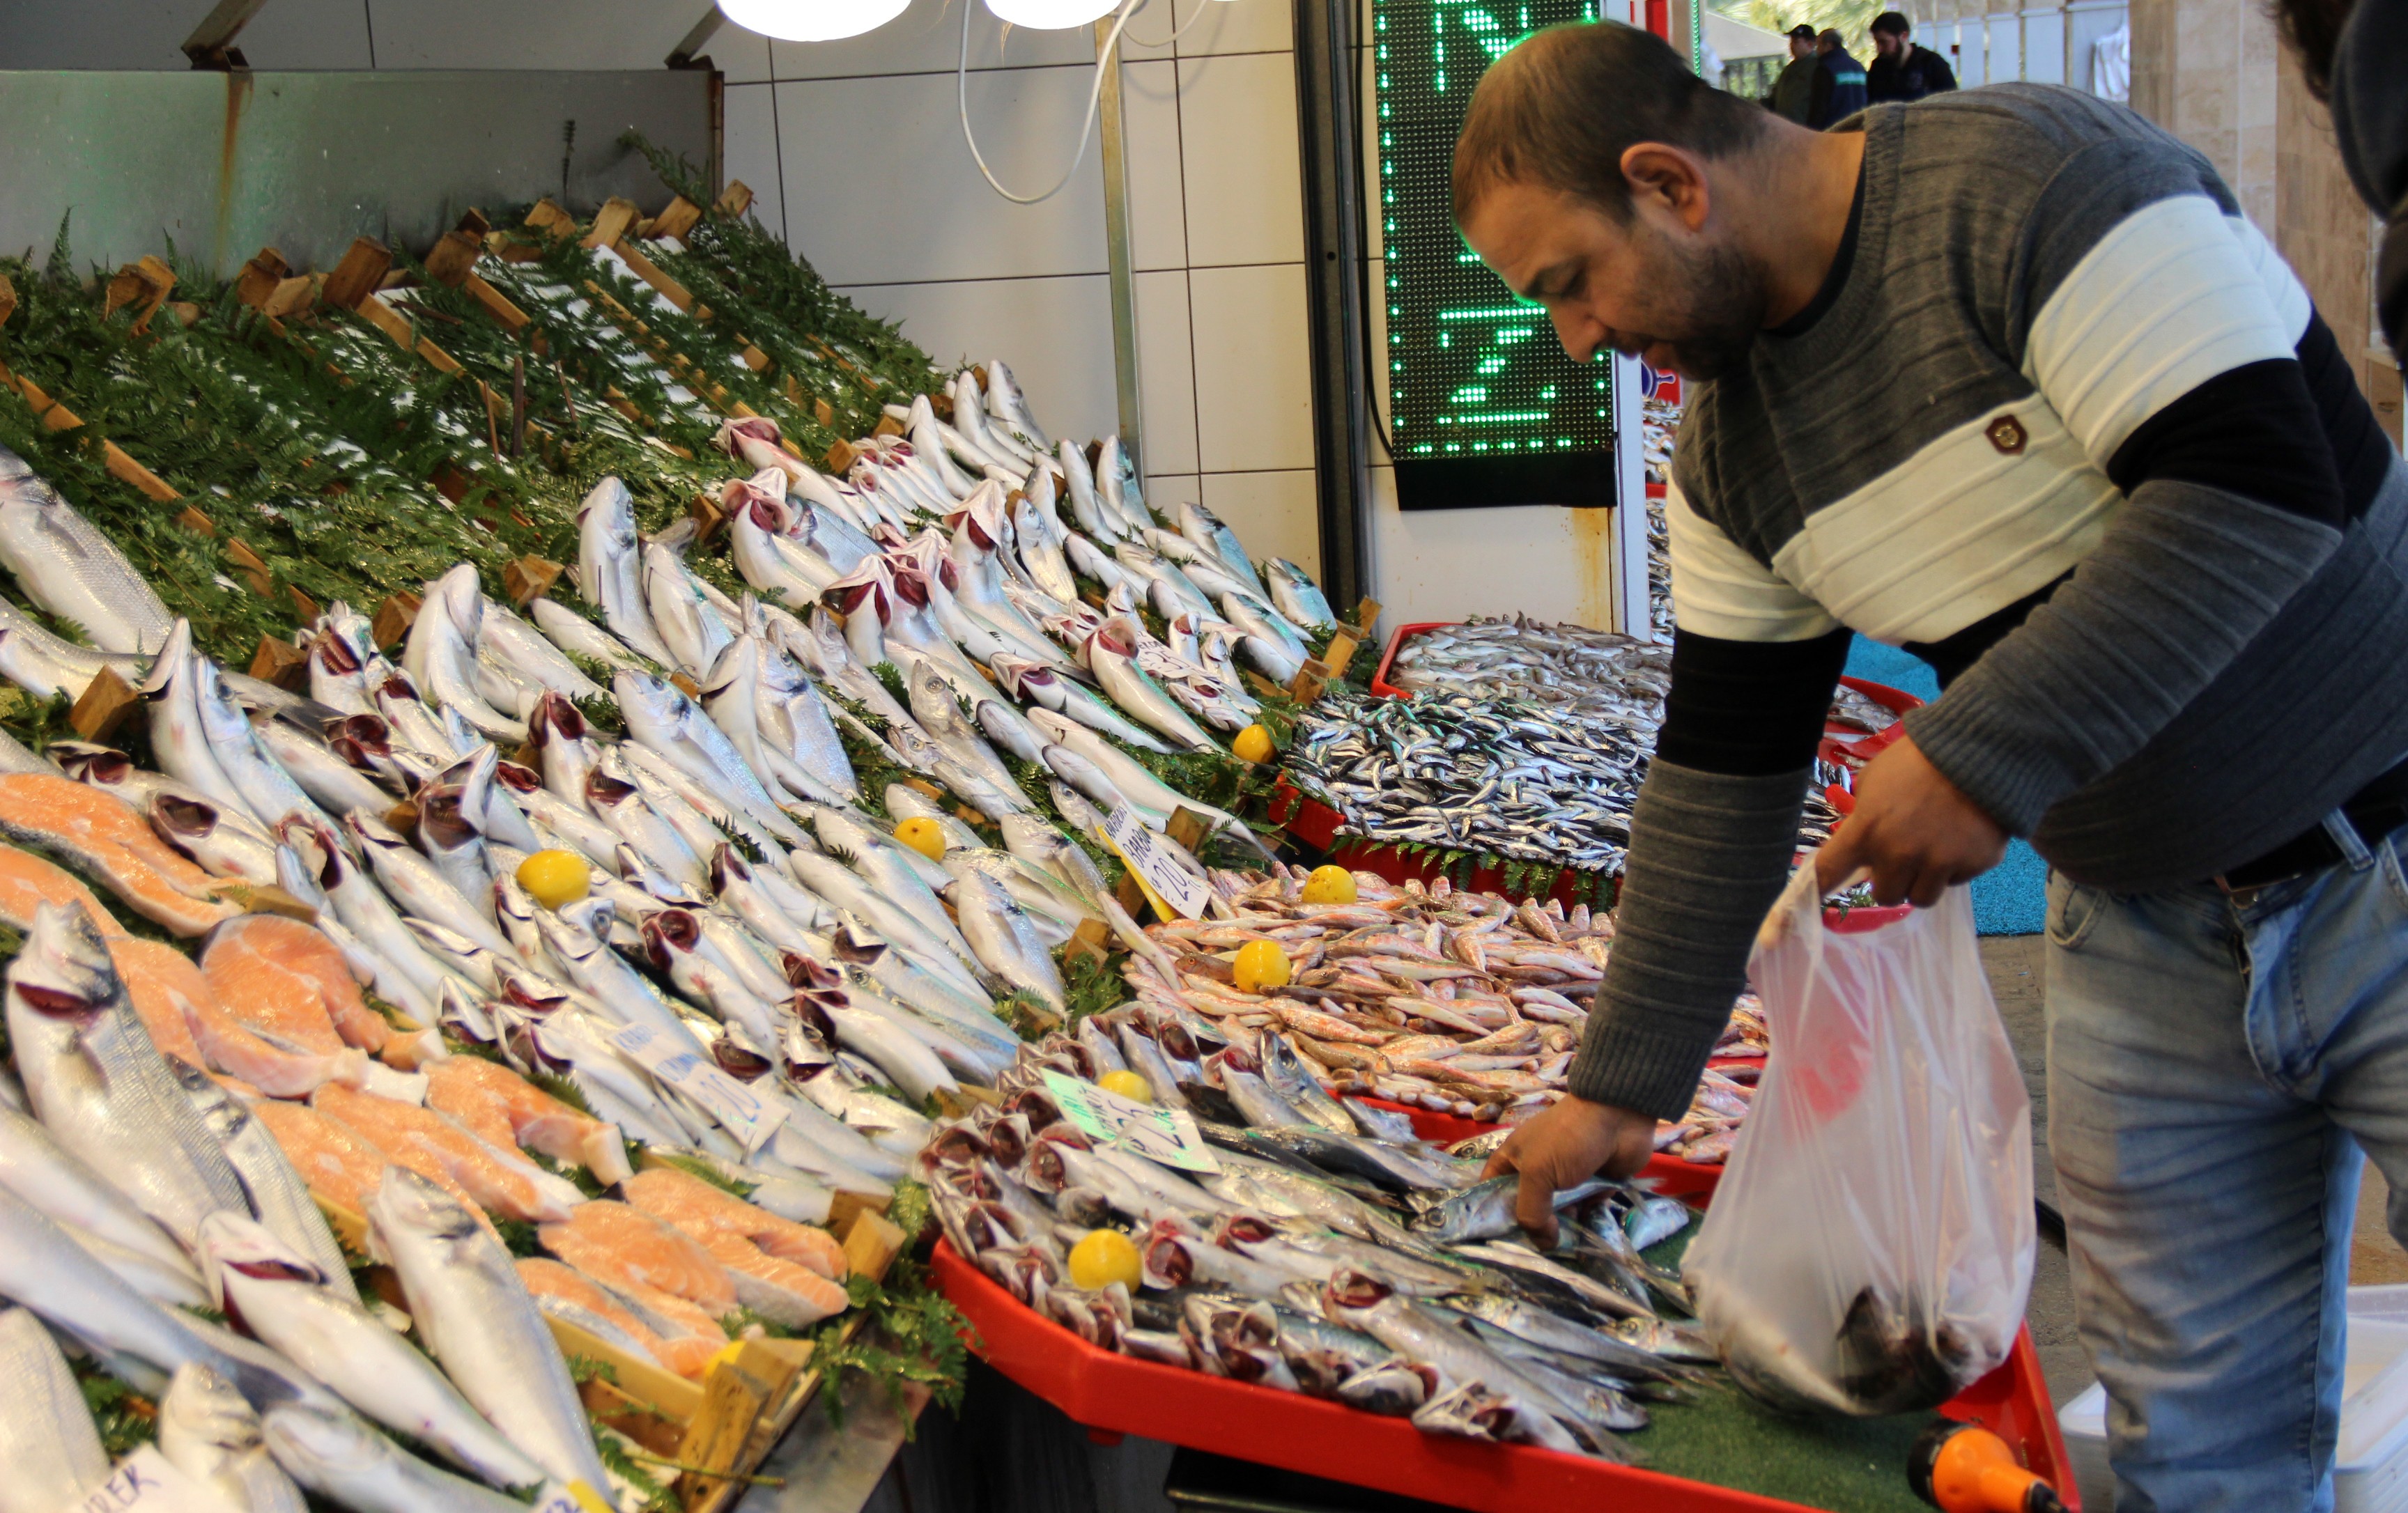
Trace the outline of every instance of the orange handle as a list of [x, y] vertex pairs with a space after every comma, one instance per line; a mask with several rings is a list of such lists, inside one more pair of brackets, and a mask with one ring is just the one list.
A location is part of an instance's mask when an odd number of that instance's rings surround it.
[[1999, 1435], [1978, 1426], [1942, 1423], [1935, 1424], [1919, 1441], [1909, 1477], [1917, 1493], [1944, 1513], [2061, 1513], [2062, 1506], [2053, 1490], [2039, 1477], [2018, 1464], [2010, 1447]]

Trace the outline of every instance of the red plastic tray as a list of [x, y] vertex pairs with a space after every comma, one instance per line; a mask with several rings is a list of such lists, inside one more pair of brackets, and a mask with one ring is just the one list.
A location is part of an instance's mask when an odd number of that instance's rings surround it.
[[[1559, 1452], [1426, 1434], [1402, 1420], [1367, 1414], [1334, 1403], [1126, 1357], [1098, 1348], [1028, 1309], [939, 1240], [932, 1263], [938, 1285], [977, 1331], [977, 1348], [990, 1364], [1098, 1435], [1138, 1435], [1484, 1513], [1527, 1513], [1536, 1506], [1609, 1507], [1648, 1513], [1799, 1513], [1801, 1505]], [[2026, 1330], [2006, 1363], [1940, 1410], [1952, 1419], [1980, 1422], [2016, 1447], [2027, 1466], [2058, 1488], [2068, 1509], [2081, 1510], [2035, 1350]], [[1672, 1173], [1661, 1186], [1670, 1194], [1709, 1200], [1718, 1168], [1689, 1168], [1709, 1175], [1697, 1189], [1685, 1189]], [[1424, 1133], [1442, 1138], [1433, 1120]]]
[[1393, 631], [1369, 684], [1371, 694], [1383, 697], [1406, 697], [1407, 692], [1388, 683], [1387, 677], [1395, 658], [1405, 640], [1417, 634], [1446, 627], [1455, 622], [1418, 622], [1399, 625]]

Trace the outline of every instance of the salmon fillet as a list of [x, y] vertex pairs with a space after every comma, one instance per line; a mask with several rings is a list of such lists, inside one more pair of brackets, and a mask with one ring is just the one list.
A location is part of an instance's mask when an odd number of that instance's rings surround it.
[[41, 904], [82, 906], [104, 938], [123, 935], [123, 928], [83, 882], [48, 860], [13, 846], [0, 845], [0, 921], [21, 931], [30, 930], [36, 907]]
[[831, 1280], [841, 1281], [850, 1270], [842, 1248], [826, 1231], [781, 1219], [681, 1169], [663, 1167], [638, 1173], [624, 1184], [627, 1202], [699, 1237], [704, 1230], [729, 1232], [779, 1260], [803, 1266]]
[[300, 921], [275, 915], [251, 914], [229, 921], [213, 933], [202, 951], [201, 966], [220, 1002], [247, 1025], [287, 1045], [332, 1053], [349, 1044], [372, 1052], [381, 1047], [392, 1031], [382, 1018], [368, 1008], [339, 949], [321, 932]]
[[[366, 1197], [378, 1187], [388, 1163], [383, 1153], [346, 1127], [297, 1103], [263, 1098], [250, 1105], [251, 1112], [265, 1125], [314, 1196], [324, 1203], [364, 1215]], [[437, 1164], [429, 1162], [421, 1164], [400, 1163], [429, 1178], [491, 1228], [471, 1197]]]
[[625, 1181], [632, 1173], [618, 1129], [577, 1110], [508, 1068], [474, 1056], [461, 1054], [427, 1065], [429, 1106], [459, 1120], [483, 1139], [506, 1149], [520, 1146], [565, 1163], [582, 1166], [606, 1185]]
[[812, 1270], [768, 1254], [729, 1229], [698, 1229], [679, 1225], [729, 1272], [739, 1302], [765, 1319], [794, 1328], [805, 1327], [843, 1311], [851, 1303], [845, 1287]]
[[64, 777], [42, 773], [0, 775], [0, 836], [49, 848], [75, 861], [136, 912], [181, 936], [196, 936], [243, 911], [226, 900], [221, 883], [162, 843], [140, 814], [116, 796]]
[[739, 1306], [734, 1282], [727, 1270], [691, 1236], [623, 1203], [599, 1201], [581, 1205], [566, 1222], [542, 1225], [538, 1235], [545, 1249], [570, 1265], [613, 1287], [628, 1286], [666, 1292], [698, 1306], [714, 1318], [725, 1318]]
[[329, 1083], [318, 1089], [309, 1101], [312, 1109], [347, 1128], [391, 1161], [423, 1173], [429, 1163], [442, 1170], [485, 1211], [536, 1224], [565, 1220], [583, 1199], [573, 1186], [526, 1162], [513, 1150], [494, 1148], [438, 1111]]
[[608, 1289], [573, 1268], [548, 1258], [523, 1258], [515, 1266], [532, 1295], [556, 1298], [593, 1312], [619, 1326], [644, 1347], [665, 1369], [690, 1379], [700, 1379], [711, 1359], [728, 1344], [725, 1333], [709, 1316], [686, 1301], [654, 1292], [646, 1296]]
[[280, 1097], [304, 1097], [329, 1079], [358, 1086], [366, 1078], [366, 1056], [355, 1049], [338, 1047], [334, 1052], [289, 1049], [255, 1034], [225, 1010], [201, 967], [174, 947], [129, 936], [109, 938], [110, 954], [153, 1041], [163, 1053], [237, 1078], [262, 1092]]

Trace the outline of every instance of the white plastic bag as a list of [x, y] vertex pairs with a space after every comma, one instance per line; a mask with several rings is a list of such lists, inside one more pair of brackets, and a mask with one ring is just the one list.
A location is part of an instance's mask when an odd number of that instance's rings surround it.
[[1810, 859], [1769, 914], [1750, 964], [1770, 1033], [1771, 1055], [1719, 1187], [1683, 1266], [1702, 1323], [1742, 1386], [1776, 1407], [1870, 1416], [1934, 1407], [2004, 1361], [2023, 1320], [2035, 1249], [2028, 1097], [1982, 970], [1968, 890], [1952, 888], [1938, 906], [1870, 931], [1845, 934], [1827, 928]]

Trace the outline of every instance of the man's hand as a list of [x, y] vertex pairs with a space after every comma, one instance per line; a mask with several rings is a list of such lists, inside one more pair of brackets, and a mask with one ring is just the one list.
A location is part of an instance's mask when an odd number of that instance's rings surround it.
[[1901, 738], [1874, 759], [1862, 772], [1856, 786], [1856, 808], [1816, 855], [1817, 883], [1826, 893], [1842, 887], [1859, 872], [1870, 872], [1876, 903], [1889, 906], [1905, 899], [1926, 908], [1937, 903], [1947, 887], [1970, 880], [2000, 862], [2008, 837], [2005, 831], [1925, 758], [1911, 739]]
[[1648, 1115], [1569, 1096], [1517, 1127], [1484, 1166], [1483, 1178], [1498, 1177], [1510, 1171], [1520, 1174], [1515, 1210], [1517, 1222], [1543, 1246], [1551, 1247], [1557, 1237], [1553, 1201], [1555, 1192], [1572, 1187], [1601, 1171], [1619, 1178], [1636, 1173], [1651, 1156], [1656, 1120]]

